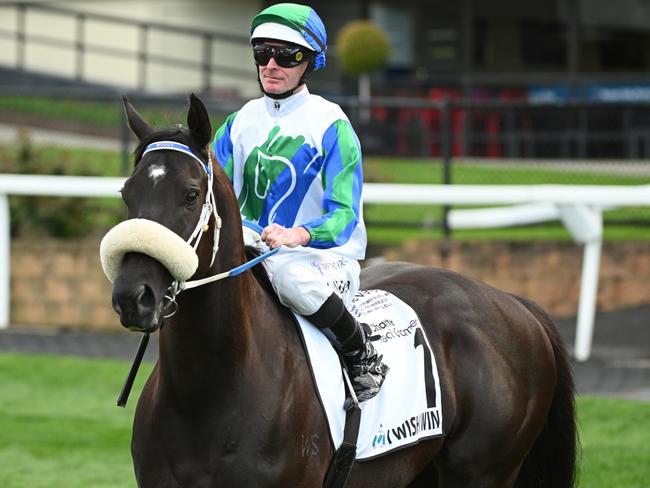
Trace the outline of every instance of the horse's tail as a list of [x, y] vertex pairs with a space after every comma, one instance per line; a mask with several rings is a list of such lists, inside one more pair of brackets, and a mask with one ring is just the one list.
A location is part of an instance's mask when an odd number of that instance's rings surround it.
[[515, 488], [549, 487], [562, 488], [575, 486], [575, 474], [578, 443], [575, 414], [573, 375], [566, 348], [552, 318], [540, 307], [531, 301], [522, 297], [515, 296], [542, 323], [552, 346], [555, 358], [557, 374], [557, 381], [553, 399], [546, 421], [539, 435], [524, 461], [515, 484]]

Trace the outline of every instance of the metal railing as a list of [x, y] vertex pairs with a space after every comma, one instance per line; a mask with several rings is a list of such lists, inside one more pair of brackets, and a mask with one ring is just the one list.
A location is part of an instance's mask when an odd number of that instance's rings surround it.
[[[360, 134], [367, 137], [366, 152], [416, 157], [444, 157], [448, 153], [454, 157], [562, 159], [650, 159], [650, 102], [615, 103], [605, 102], [575, 102], [548, 104], [532, 103], [525, 99], [517, 100], [434, 99], [394, 97], [374, 97], [365, 106], [355, 97], [331, 97], [345, 109]], [[370, 108], [372, 115], [369, 122], [364, 122], [359, 113]]]

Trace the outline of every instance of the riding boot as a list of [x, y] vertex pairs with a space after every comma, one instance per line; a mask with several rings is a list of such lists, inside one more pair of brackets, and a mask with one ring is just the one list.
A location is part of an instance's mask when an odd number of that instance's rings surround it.
[[336, 294], [332, 294], [316, 313], [306, 317], [320, 329], [326, 328], [330, 330], [335, 337], [334, 344], [345, 364], [355, 393], [359, 402], [367, 401], [377, 395], [389, 369], [382, 361], [382, 356], [378, 354], [369, 338], [370, 328], [365, 324], [360, 324], [348, 311], [340, 298]]

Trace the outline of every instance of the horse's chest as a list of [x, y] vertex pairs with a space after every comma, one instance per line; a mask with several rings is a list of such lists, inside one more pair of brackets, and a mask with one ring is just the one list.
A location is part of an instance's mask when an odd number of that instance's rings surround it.
[[240, 413], [232, 418], [226, 414], [227, 422], [207, 422], [167, 421], [150, 429], [135, 430], [133, 458], [140, 488], [223, 488], [240, 487], [255, 488], [286, 486], [318, 486], [319, 482], [315, 478], [305, 485], [301, 484], [306, 478], [321, 475], [329, 457], [329, 438], [326, 432], [307, 438], [296, 433], [289, 433], [287, 428], [278, 430], [279, 422], [272, 420], [256, 421]]

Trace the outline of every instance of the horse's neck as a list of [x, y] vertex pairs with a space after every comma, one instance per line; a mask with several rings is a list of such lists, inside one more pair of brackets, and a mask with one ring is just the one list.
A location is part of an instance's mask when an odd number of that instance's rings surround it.
[[[160, 371], [176, 388], [188, 390], [214, 384], [209, 378], [219, 378], [219, 386], [225, 388], [238, 384], [254, 367], [264, 367], [264, 361], [273, 360], [258, 344], [259, 337], [263, 337], [271, 348], [276, 341], [286, 340], [282, 334], [265, 332], [268, 327], [278, 326], [279, 321], [265, 321], [265, 311], [275, 310], [272, 298], [266, 294], [250, 272], [246, 272], [241, 275], [189, 290], [180, 295], [178, 312], [160, 332]], [[223, 223], [220, 233], [219, 248], [214, 265], [208, 270], [199, 271], [204, 277], [227, 271], [242, 264], [246, 259], [239, 210], [236, 198], [225, 175], [217, 171], [215, 175], [215, 187], [216, 205]], [[201, 263], [209, 263], [212, 252], [212, 239], [203, 238], [197, 250]], [[193, 383], [184, 384], [189, 378]]]
[[[162, 328], [160, 335], [160, 370], [168, 384], [189, 394], [195, 389], [199, 391], [217, 378], [220, 389], [236, 387], [253, 368], [265, 367], [264, 362], [272, 359], [269, 355], [265, 356], [257, 342], [262, 336], [271, 348], [274, 341], [282, 341], [281, 334], [266, 331], [275, 322], [263, 320], [264, 311], [275, 305], [249, 271], [239, 276], [189, 290], [178, 296], [179, 312]], [[241, 264], [230, 258], [224, 252], [214, 268], [224, 270], [223, 266], [231, 266]]]

